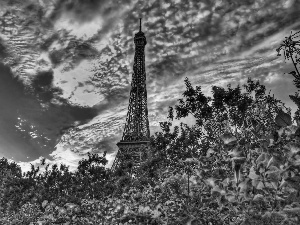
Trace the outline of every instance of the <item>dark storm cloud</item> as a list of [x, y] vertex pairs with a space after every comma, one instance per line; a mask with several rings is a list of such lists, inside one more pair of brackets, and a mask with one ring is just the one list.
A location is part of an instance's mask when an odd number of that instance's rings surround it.
[[98, 115], [98, 110], [97, 110], [94, 108], [83, 107], [77, 106], [67, 106], [66, 108], [67, 112], [69, 112], [71, 116], [72, 116], [75, 121], [80, 121], [82, 125], [83, 124], [86, 123], [93, 118]]
[[78, 64], [82, 59], [84, 59], [94, 57], [98, 52], [91, 44], [87, 42], [75, 41], [70, 41], [68, 47], [64, 50], [67, 52], [69, 52], [74, 55], [72, 61], [76, 61], [74, 62]]
[[[3, 148], [12, 149], [9, 155], [22, 158], [27, 154], [34, 154], [29, 151], [33, 148], [38, 156], [45, 156], [49, 154], [49, 150], [53, 150], [57, 140], [67, 128], [72, 127], [75, 121], [84, 124], [99, 114], [96, 108], [87, 108], [69, 105], [65, 99], [57, 99], [58, 104], [51, 103], [57, 93], [58, 89], [52, 87], [53, 76], [52, 71], [40, 72], [33, 81], [33, 93], [26, 88], [18, 78], [13, 78], [10, 69], [2, 64], [0, 64], [0, 103], [1, 107], [0, 114], [0, 131]], [[24, 155], [20, 157], [17, 146], [24, 150]], [[46, 108], [42, 106], [46, 104]]]
[[[67, 64], [64, 69], [66, 71], [73, 69], [80, 64], [81, 61], [85, 59], [90, 59], [95, 57], [98, 53], [98, 51], [87, 41], [75, 40], [65, 39], [69, 41], [67, 47], [58, 49], [54, 49], [49, 52], [49, 58], [54, 67], [56, 67], [63, 63], [63, 64]], [[56, 38], [57, 40], [61, 37], [57, 36], [54, 36], [53, 42]]]
[[6, 49], [2, 39], [0, 37], [0, 59], [2, 59], [7, 56]]
[[33, 78], [32, 83], [31, 89], [33, 90], [34, 94], [38, 99], [44, 103], [49, 104], [53, 99], [58, 98], [60, 94], [61, 95], [63, 91], [59, 88], [53, 86], [53, 71], [51, 70], [49, 71], [43, 71], [37, 72], [37, 75]]
[[53, 42], [59, 39], [60, 38], [58, 33], [53, 33], [55, 34], [52, 34], [48, 37], [43, 40], [40, 44], [40, 49], [44, 51], [47, 51], [49, 47], [53, 44]]
[[105, 101], [99, 103], [94, 106], [95, 110], [96, 108], [99, 115], [100, 114], [106, 110], [108, 110], [117, 106], [123, 105], [125, 101], [127, 104], [128, 100], [128, 97], [130, 93], [130, 86], [127, 86], [127, 87], [120, 89], [116, 90], [112, 90], [105, 93], [106, 92], [101, 93], [105, 96]]
[[116, 143], [122, 138], [121, 134], [117, 134], [114, 136], [109, 136], [105, 137], [95, 145], [93, 152], [94, 153], [101, 153], [105, 151], [107, 151], [107, 154], [111, 154], [115, 152], [117, 148]]
[[36, 86], [36, 88], [48, 86], [48, 87], [52, 85], [53, 77], [53, 72], [52, 70], [50, 71], [43, 71], [37, 74], [34, 78], [32, 83], [35, 88]]
[[1, 127], [0, 125], [1, 141], [2, 151], [7, 152], [11, 156], [16, 156], [18, 152], [20, 154], [19, 150], [13, 154], [14, 149], [22, 149], [21, 155], [22, 154], [26, 155], [32, 148], [39, 152], [38, 146], [35, 146], [30, 143], [30, 135], [18, 131], [16, 127], [18, 123], [18, 117], [20, 117], [20, 112], [26, 110], [28, 114], [33, 111], [35, 107], [39, 106], [38, 102], [34, 99], [25, 94], [25, 88], [21, 81], [17, 78], [13, 78], [9, 68], [0, 63], [0, 103], [1, 107], [0, 114], [0, 119]]
[[53, 72], [54, 71], [51, 70], [47, 71], [41, 71], [37, 72], [37, 75], [33, 77], [31, 88], [38, 99], [44, 103], [49, 104], [53, 99], [58, 98], [59, 100], [59, 95], [61, 95], [63, 91], [59, 88], [53, 86]]
[[53, 50], [49, 53], [49, 58], [54, 67], [58, 66], [60, 64], [65, 61], [66, 58], [68, 58], [68, 52], [67, 52], [63, 49], [55, 50], [57, 49]]

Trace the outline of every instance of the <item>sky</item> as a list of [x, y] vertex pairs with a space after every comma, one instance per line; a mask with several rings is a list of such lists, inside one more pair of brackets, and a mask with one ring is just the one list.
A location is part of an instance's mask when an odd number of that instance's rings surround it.
[[[112, 164], [117, 152], [116, 143], [121, 140], [127, 113], [134, 55], [133, 35], [139, 31], [139, 18], [142, 17], [142, 29], [147, 39], [147, 44], [145, 48], [149, 122], [151, 135], [160, 130], [159, 122], [167, 120], [168, 108], [175, 105], [185, 89], [184, 78], [188, 77], [194, 87], [201, 86], [204, 93], [210, 97], [212, 84], [226, 88], [229, 83], [233, 86], [246, 84], [248, 77], [261, 82], [276, 98], [281, 100], [295, 112], [296, 107], [288, 95], [294, 94], [297, 90], [293, 84], [293, 78], [289, 73], [293, 68], [292, 64], [277, 55], [276, 49], [289, 34], [300, 30], [300, 2], [295, 0], [153, 0], [146, 1], [137, 0], [0, 0], [0, 158], [4, 157], [19, 164], [23, 172], [30, 171], [30, 164], [45, 169], [39, 164], [42, 157], [46, 158], [46, 164], [66, 164], [71, 172], [76, 170], [79, 161], [88, 158], [87, 152], [101, 154], [107, 150], [108, 169]], [[195, 121], [191, 116], [182, 121], [191, 125]]]

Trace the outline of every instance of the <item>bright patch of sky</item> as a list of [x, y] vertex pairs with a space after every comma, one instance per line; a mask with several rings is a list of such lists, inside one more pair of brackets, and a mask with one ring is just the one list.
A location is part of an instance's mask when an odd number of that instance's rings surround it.
[[61, 16], [61, 18], [56, 21], [55, 26], [55, 30], [59, 30], [64, 29], [69, 30], [71, 35], [75, 35], [76, 37], [81, 39], [86, 40], [90, 38], [98, 32], [101, 28], [103, 24], [103, 20], [101, 16], [95, 17], [94, 20], [85, 23], [79, 22], [74, 18], [70, 18], [67, 13], [66, 13]]
[[101, 103], [101, 101], [105, 100], [104, 96], [94, 91], [96, 86], [91, 86], [90, 84], [86, 85], [80, 87], [80, 84], [84, 84], [85, 82], [90, 81], [90, 78], [95, 74], [90, 70], [91, 66], [91, 61], [83, 60], [77, 67], [71, 70], [67, 71], [62, 71], [63, 65], [54, 69], [54, 78], [53, 83], [58, 87], [64, 90], [62, 97], [67, 99], [73, 104], [79, 104], [79, 105], [92, 107], [96, 104]]

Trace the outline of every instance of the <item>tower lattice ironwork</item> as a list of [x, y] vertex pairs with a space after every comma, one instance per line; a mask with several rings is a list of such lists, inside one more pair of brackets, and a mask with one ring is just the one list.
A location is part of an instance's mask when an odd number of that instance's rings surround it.
[[131, 87], [129, 103], [125, 126], [123, 134], [121, 141], [117, 143], [118, 149], [119, 147], [116, 157], [112, 166], [112, 172], [120, 165], [126, 154], [127, 160], [129, 156], [129, 159], [133, 162], [134, 168], [138, 168], [137, 167], [143, 158], [145, 147], [149, 146], [150, 135], [149, 122], [148, 118], [147, 99], [146, 81], [145, 60], [145, 55], [144, 50], [147, 43], [146, 38], [144, 34], [141, 30], [141, 18], [140, 21], [140, 28], [139, 32], [135, 34], [134, 40], [135, 46], [135, 52], [133, 70]]

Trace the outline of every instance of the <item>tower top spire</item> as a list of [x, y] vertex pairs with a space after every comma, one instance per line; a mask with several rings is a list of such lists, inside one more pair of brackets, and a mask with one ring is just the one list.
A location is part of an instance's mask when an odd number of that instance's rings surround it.
[[142, 27], [141, 22], [142, 18], [140, 18], [140, 30], [139, 30], [141, 33], [141, 25]]
[[142, 21], [141, 23], [142, 18], [139, 18], [140, 20], [139, 32], [136, 33], [134, 39], [134, 43], [138, 46], [145, 46], [147, 43], [146, 38], [144, 34], [141, 29], [142, 29]]

